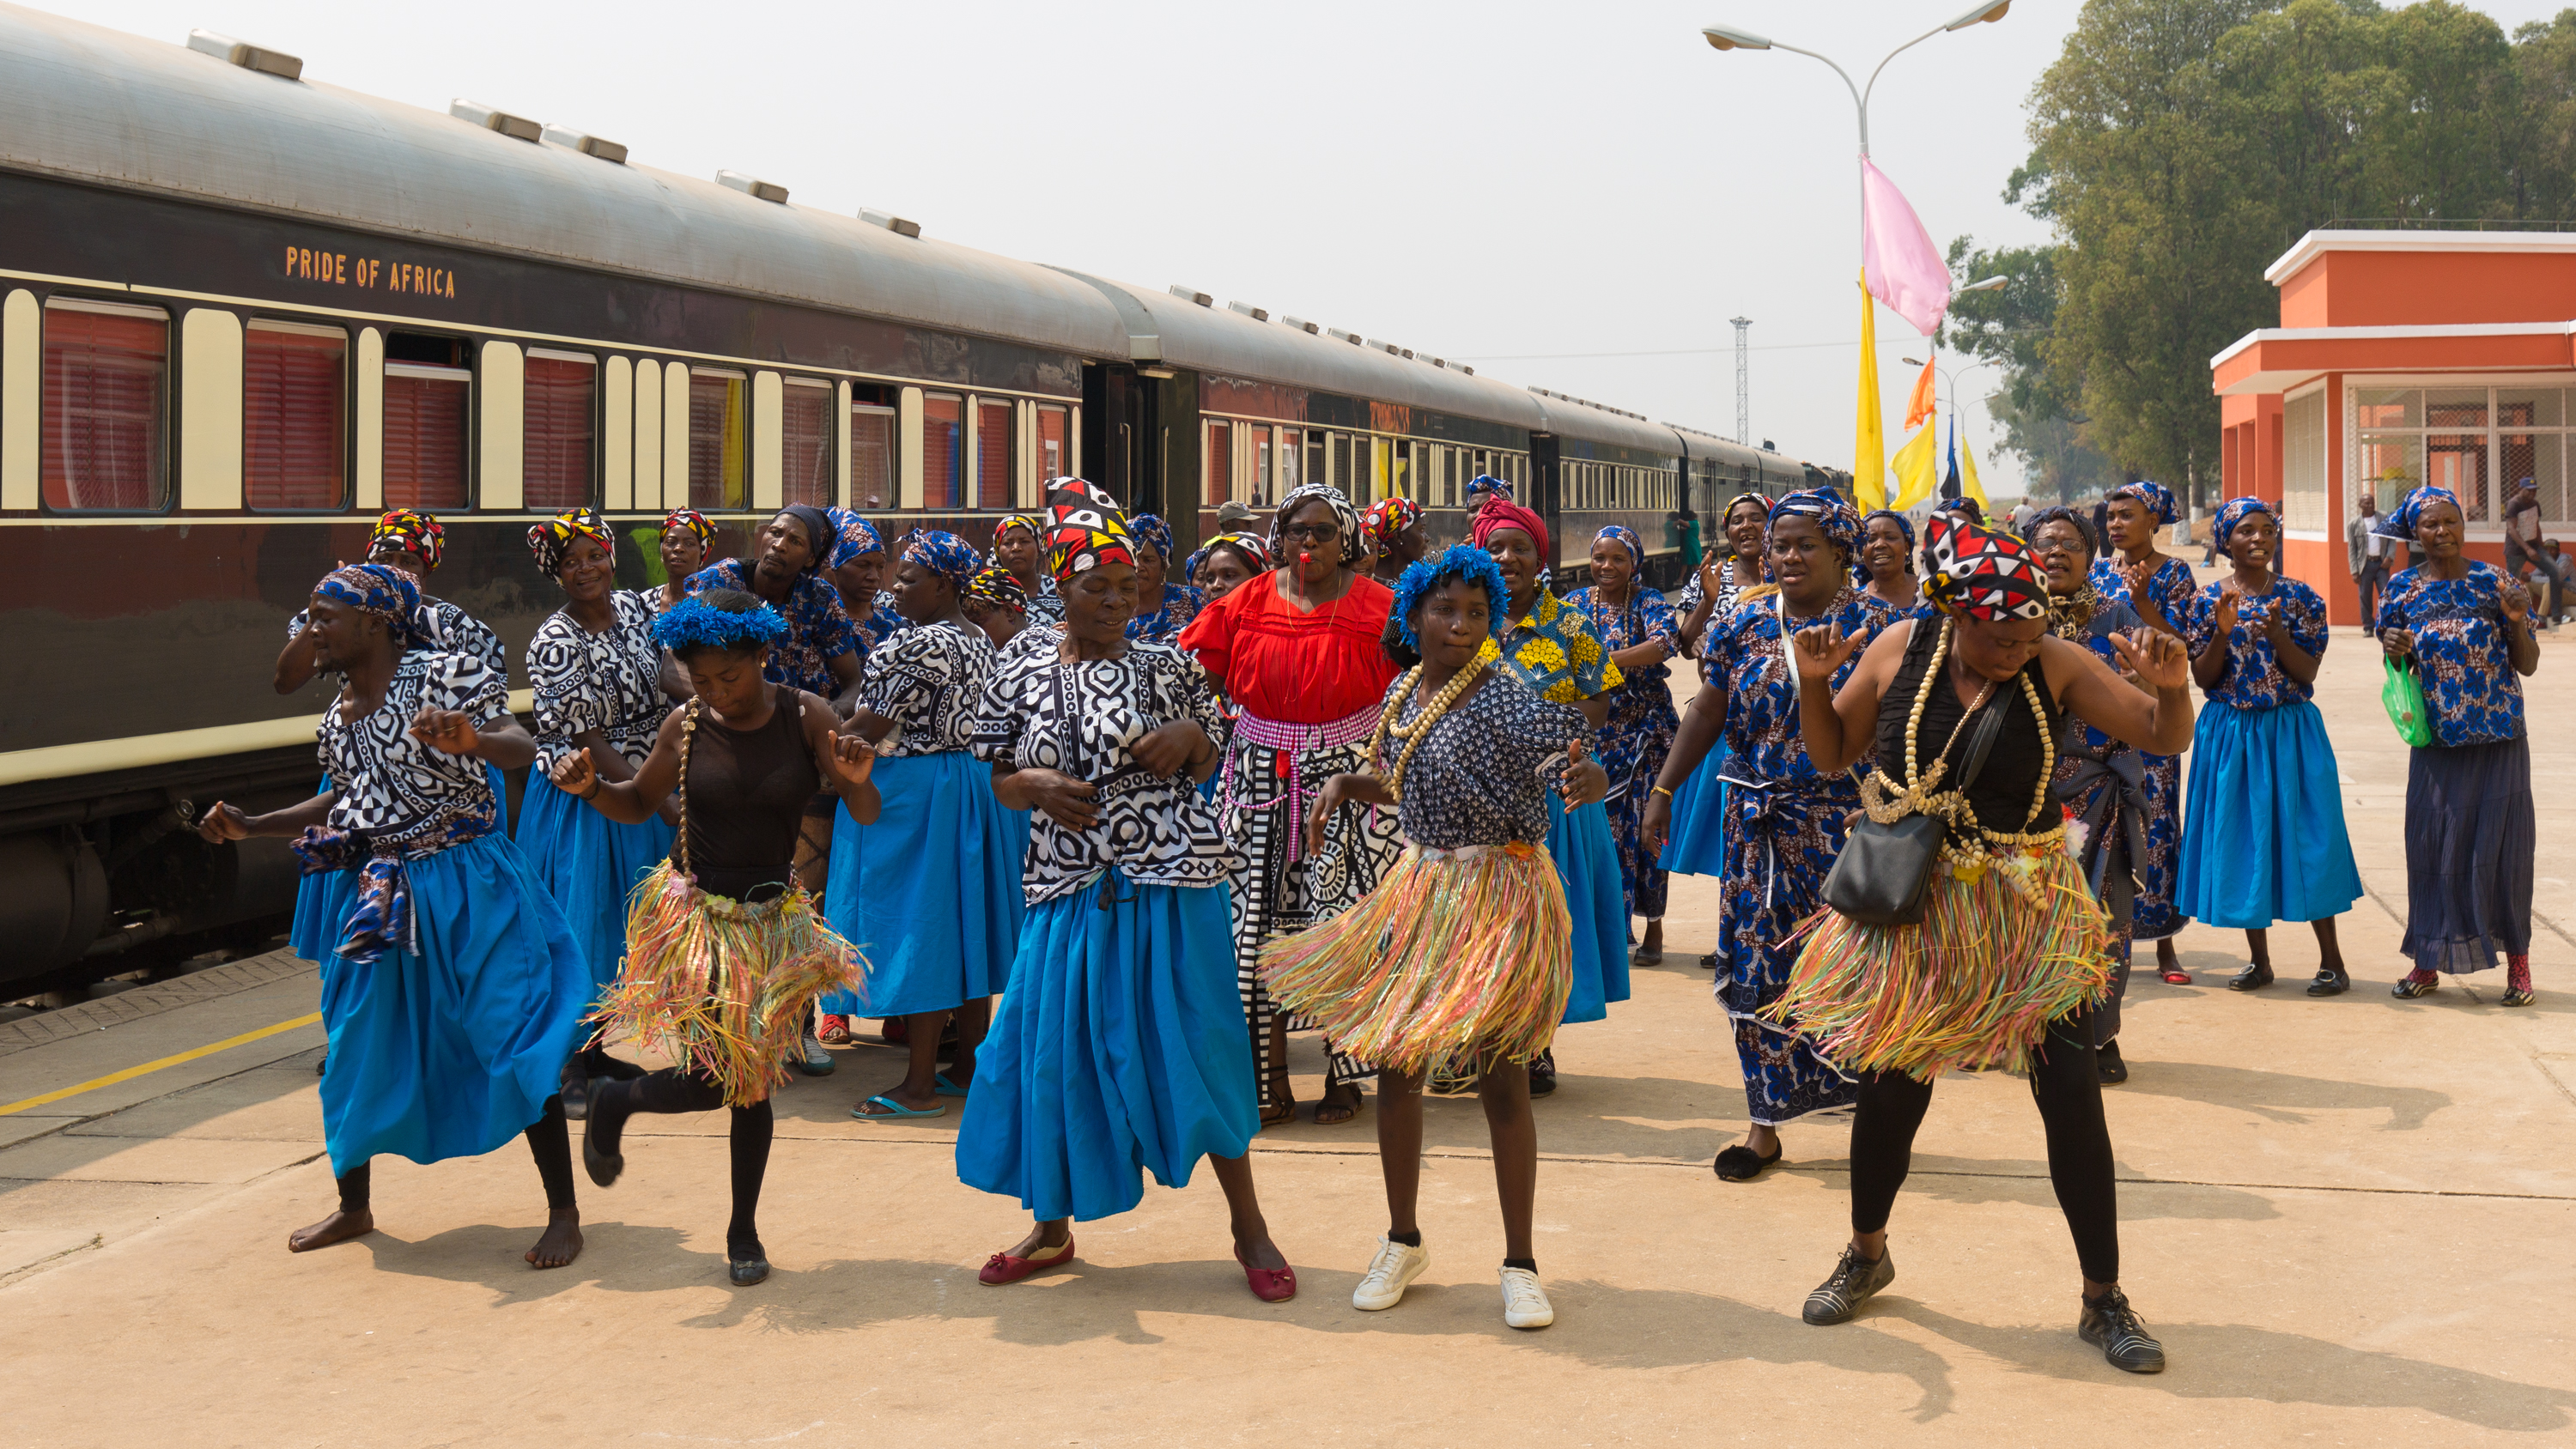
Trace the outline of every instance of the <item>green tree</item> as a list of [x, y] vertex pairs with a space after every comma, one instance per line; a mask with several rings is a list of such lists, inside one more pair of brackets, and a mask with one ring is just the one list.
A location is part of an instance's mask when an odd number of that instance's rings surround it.
[[2112, 463], [2085, 442], [2079, 392], [2048, 367], [2041, 348], [2053, 329], [2060, 293], [2056, 245], [1978, 249], [1970, 236], [1953, 240], [1946, 258], [1953, 276], [1966, 280], [2002, 275], [2010, 280], [1995, 291], [1962, 293], [1954, 299], [1937, 341], [1941, 346], [1992, 361], [2001, 367], [2003, 387], [1988, 399], [1988, 412], [2003, 430], [2003, 447], [2021, 458], [2030, 479], [2030, 497], [2053, 497], [2066, 502], [2114, 483]]

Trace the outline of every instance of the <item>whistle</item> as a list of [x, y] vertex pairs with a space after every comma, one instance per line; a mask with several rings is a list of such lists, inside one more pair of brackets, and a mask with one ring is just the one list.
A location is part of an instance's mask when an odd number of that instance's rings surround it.
[[1310, 563], [1312, 560], [1311, 552], [1300, 552], [1300, 563]]

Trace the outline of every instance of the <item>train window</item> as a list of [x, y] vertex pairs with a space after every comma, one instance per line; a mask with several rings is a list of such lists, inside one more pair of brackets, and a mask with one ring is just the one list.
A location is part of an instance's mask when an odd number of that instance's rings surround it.
[[1231, 499], [1231, 462], [1232, 428], [1228, 422], [1211, 420], [1206, 423], [1204, 449], [1204, 503], [1212, 508]]
[[1328, 477], [1317, 481], [1326, 481], [1339, 488], [1346, 496], [1363, 502], [1367, 501], [1353, 470], [1352, 440], [1348, 434], [1332, 433], [1329, 438], [1330, 473]]
[[1271, 499], [1301, 486], [1305, 461], [1306, 435], [1302, 429], [1282, 429], [1279, 434], [1278, 473], [1275, 483], [1276, 492], [1257, 491], [1252, 501], [1257, 506], [1268, 507]]
[[890, 507], [897, 494], [897, 410], [890, 407], [854, 404], [851, 410], [852, 503], [857, 508], [875, 510]]
[[991, 509], [1007, 508], [1013, 503], [1015, 406], [1011, 401], [984, 399], [977, 403], [976, 447], [977, 475], [975, 507]]
[[1301, 484], [1329, 482], [1328, 466], [1327, 434], [1310, 430], [1305, 433], [1306, 444], [1305, 471]]
[[384, 368], [382, 467], [383, 503], [388, 508], [455, 509], [467, 505], [466, 442], [472, 372], [458, 367], [388, 360]]
[[963, 399], [955, 394], [923, 393], [923, 481], [922, 502], [925, 507], [954, 509], [964, 507]]
[[166, 438], [169, 391], [169, 319], [160, 309], [59, 298], [48, 300], [44, 317], [41, 395], [41, 499], [52, 510], [143, 510], [161, 507], [167, 500]]
[[749, 381], [743, 374], [692, 367], [689, 373], [689, 504], [694, 509], [741, 509], [749, 505], [747, 471], [749, 420]]
[[532, 511], [558, 511], [591, 504], [598, 384], [596, 359], [584, 354], [529, 348], [523, 364], [523, 506]]
[[831, 424], [834, 390], [829, 382], [790, 377], [784, 380], [781, 421], [782, 438], [783, 504], [832, 505], [835, 496], [834, 431]]
[[1036, 442], [1041, 483], [1068, 475], [1068, 409], [1062, 406], [1041, 404], [1036, 408]]
[[347, 333], [341, 329], [255, 319], [246, 330], [244, 385], [244, 477], [246, 506], [255, 510], [337, 510], [344, 502]]
[[1252, 497], [1266, 497], [1271, 486], [1274, 462], [1274, 443], [1271, 428], [1256, 426], [1251, 429], [1253, 448], [1253, 463], [1250, 493]]

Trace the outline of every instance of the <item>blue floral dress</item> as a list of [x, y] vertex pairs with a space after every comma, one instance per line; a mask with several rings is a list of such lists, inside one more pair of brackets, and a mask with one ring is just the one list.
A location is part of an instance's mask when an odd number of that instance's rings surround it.
[[1125, 633], [1130, 640], [1158, 643], [1174, 643], [1181, 631], [1197, 614], [1203, 605], [1203, 595], [1196, 587], [1166, 583], [1162, 587], [1162, 597], [1156, 609], [1149, 613], [1141, 612], [1129, 622]]
[[[813, 693], [828, 701], [842, 692], [828, 661], [862, 647], [857, 633], [836, 590], [818, 574], [809, 572], [798, 577], [780, 611], [789, 626], [789, 638], [770, 649], [765, 675], [769, 681]], [[685, 594], [695, 595], [717, 587], [752, 592], [750, 561], [727, 558], [690, 576], [683, 585]]]
[[[1626, 901], [1621, 865], [1604, 801], [1566, 810], [1557, 789], [1549, 788], [1549, 848], [1566, 893], [1572, 925], [1572, 986], [1562, 1021], [1572, 1023], [1605, 1019], [1607, 1004], [1630, 999]], [[1587, 626], [1584, 610], [1557, 598], [1542, 585], [1528, 614], [1501, 639], [1503, 662], [1545, 702], [1566, 705], [1612, 693], [1623, 685], [1625, 676]]]
[[[2137, 888], [2134, 915], [2134, 940], [2159, 941], [2177, 933], [2188, 919], [2175, 906], [2175, 887], [2182, 833], [2182, 757], [2147, 754], [2142, 793], [2145, 804], [2144, 855], [2136, 864]], [[2167, 557], [2150, 578], [2147, 593], [2167, 624], [2178, 632], [2184, 629], [2198, 588], [2188, 563]], [[2106, 558], [2094, 563], [2089, 582], [2107, 601], [2136, 607], [2127, 581]]]
[[[1664, 916], [1668, 892], [1668, 873], [1656, 859], [1643, 853], [1640, 842], [1643, 811], [1675, 737], [1679, 721], [1671, 699], [1669, 665], [1660, 663], [1622, 671], [1625, 681], [1613, 691], [1611, 711], [1597, 738], [1597, 755], [1610, 779], [1610, 791], [1604, 802], [1622, 870], [1628, 914], [1651, 920]], [[1567, 606], [1584, 614], [1592, 634], [1611, 654], [1657, 640], [1675, 657], [1682, 653], [1676, 613], [1659, 590], [1636, 586], [1624, 607], [1612, 608], [1589, 586], [1569, 596]]]
[[[1861, 805], [1856, 772], [1821, 777], [1805, 752], [1799, 729], [1797, 682], [1785, 654], [1777, 595], [1740, 606], [1703, 639], [1703, 670], [1727, 689], [1721, 830], [1723, 911], [1716, 991], [1733, 1024], [1752, 1122], [1771, 1126], [1856, 1100], [1857, 1084], [1823, 1059], [1806, 1039], [1756, 1015], [1785, 992], [1799, 949], [1791, 940], [1799, 925], [1823, 906], [1823, 884], [1846, 836], [1845, 816]], [[1839, 690], [1875, 637], [1900, 618], [1893, 606], [1846, 585], [1818, 619], [1793, 621], [1801, 628], [1825, 622], [1862, 641], [1831, 681]]]

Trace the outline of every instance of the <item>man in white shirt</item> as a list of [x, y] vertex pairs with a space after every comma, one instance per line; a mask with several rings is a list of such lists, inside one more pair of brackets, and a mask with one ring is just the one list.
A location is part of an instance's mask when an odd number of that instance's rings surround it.
[[2362, 631], [2374, 634], [2377, 596], [2390, 574], [2389, 551], [2394, 541], [2374, 531], [2377, 511], [2374, 495], [2365, 488], [2358, 501], [2359, 514], [2347, 524], [2347, 535], [2349, 571], [2359, 590], [2362, 608]]

